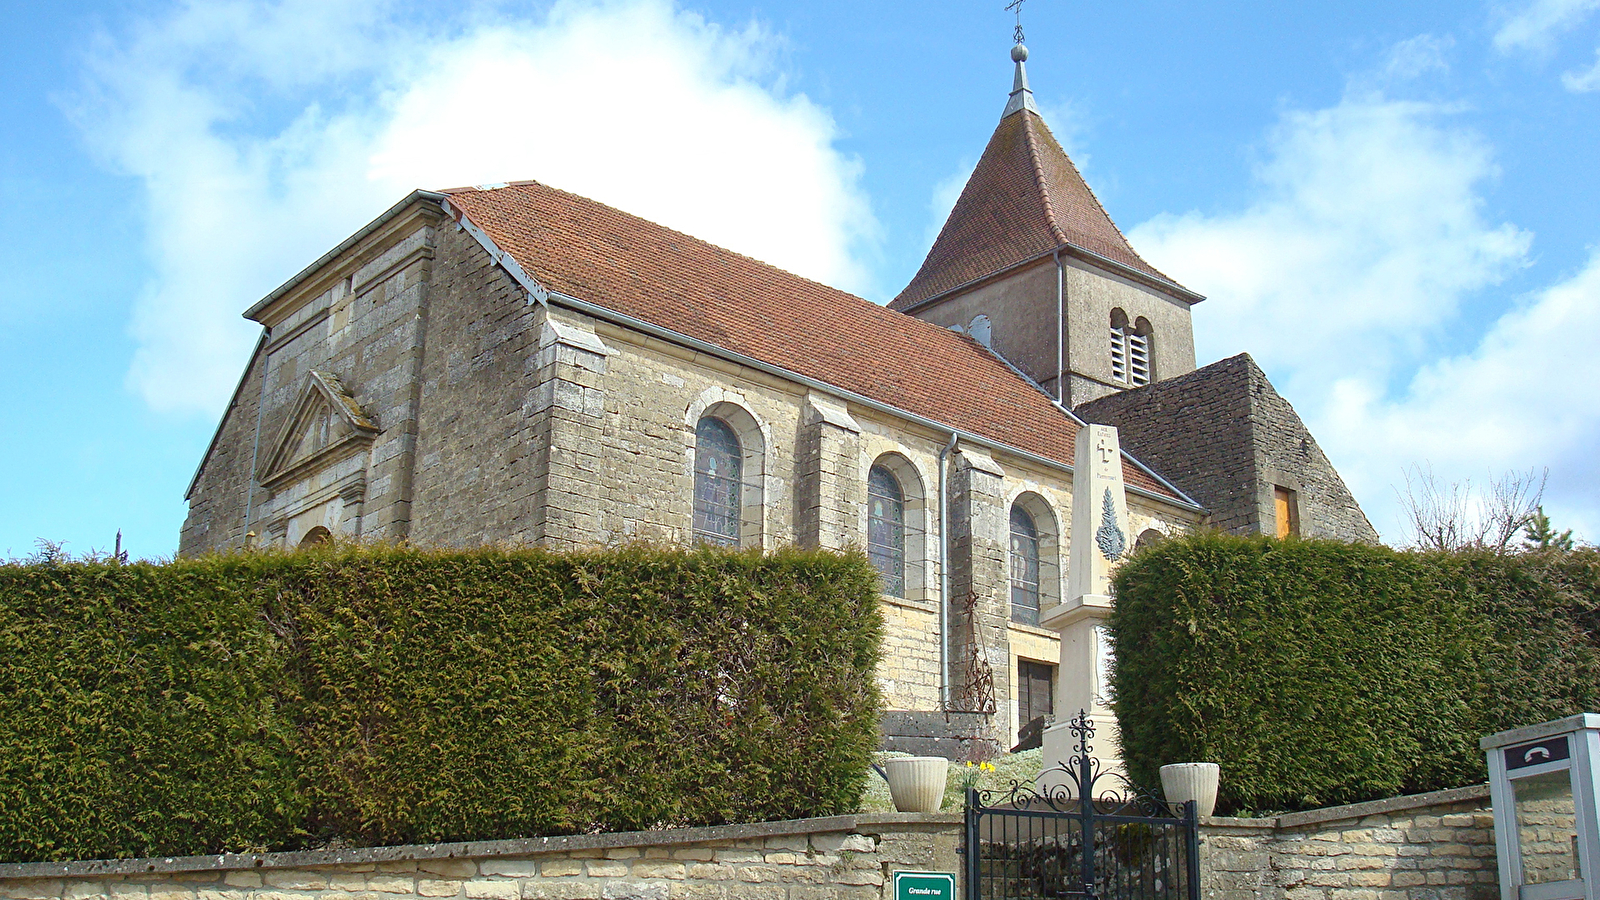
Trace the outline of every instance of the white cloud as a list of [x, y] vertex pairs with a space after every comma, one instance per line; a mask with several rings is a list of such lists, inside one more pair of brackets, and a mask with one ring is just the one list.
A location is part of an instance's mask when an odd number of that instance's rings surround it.
[[1600, 91], [1600, 50], [1597, 50], [1595, 63], [1587, 69], [1573, 70], [1563, 74], [1562, 79], [1563, 85], [1569, 90], [1575, 92], [1589, 92]]
[[[1451, 122], [1446, 109], [1370, 96], [1349, 96], [1331, 109], [1286, 113], [1267, 139], [1255, 202], [1232, 214], [1161, 216], [1132, 230], [1131, 239], [1153, 263], [1211, 298], [1194, 311], [1201, 363], [1248, 349], [1299, 411], [1386, 539], [1404, 539], [1395, 488], [1408, 466], [1429, 463], [1442, 480], [1484, 482], [1509, 470], [1551, 469], [1546, 507], [1563, 527], [1577, 526], [1588, 539], [1600, 538], [1600, 495], [1591, 452], [1600, 436], [1600, 360], [1591, 349], [1600, 341], [1600, 252], [1582, 272], [1477, 323], [1462, 321], [1462, 300], [1487, 291], [1528, 260], [1529, 233], [1485, 219], [1481, 194], [1496, 174], [1489, 146]], [[1446, 336], [1472, 349], [1439, 359], [1438, 348]]]
[[1593, 12], [1600, 9], [1600, 0], [1534, 0], [1505, 20], [1494, 36], [1496, 49], [1506, 53], [1517, 51], [1548, 53], [1553, 47], [1555, 38], [1579, 26]]
[[179, 6], [170, 16], [101, 40], [71, 112], [108, 162], [143, 181], [150, 198], [148, 235], [155, 277], [135, 306], [131, 328], [140, 345], [128, 377], [131, 386], [157, 409], [214, 412], [225, 401], [255, 334], [237, 313], [412, 189], [532, 178], [583, 194], [829, 283], [863, 291], [869, 286], [853, 252], [874, 238], [874, 221], [859, 182], [860, 163], [834, 149], [836, 129], [826, 109], [783, 89], [773, 62], [782, 40], [754, 25], [733, 32], [659, 0], [558, 4], [541, 20], [519, 20], [502, 15], [438, 24], [403, 23], [387, 6], [349, 0], [240, 1]]
[[[1509, 18], [1496, 33], [1494, 40], [1496, 46], [1502, 53], [1524, 52], [1536, 55], [1547, 55], [1554, 51], [1558, 38], [1583, 24], [1591, 14], [1600, 9], [1600, 0], [1534, 0], [1528, 6]], [[1589, 67], [1570, 70], [1561, 75], [1563, 87], [1575, 93], [1600, 91], [1600, 49], [1596, 49], [1596, 62]]]
[[1440, 124], [1448, 111], [1432, 105], [1357, 95], [1323, 111], [1287, 112], [1268, 136], [1265, 159], [1255, 172], [1260, 196], [1244, 210], [1223, 215], [1161, 215], [1131, 230], [1131, 241], [1160, 268], [1211, 298], [1196, 310], [1198, 350], [1207, 360], [1249, 349], [1263, 365], [1310, 387], [1356, 371], [1381, 383], [1396, 364], [1413, 357], [1454, 316], [1463, 295], [1496, 282], [1523, 260], [1530, 237], [1511, 225], [1485, 222], [1477, 187], [1496, 174], [1489, 149], [1478, 137]]
[[1600, 251], [1596, 251], [1579, 273], [1517, 303], [1500, 317], [1470, 352], [1424, 364], [1398, 396], [1385, 397], [1357, 378], [1335, 383], [1325, 417], [1332, 433], [1359, 435], [1372, 449], [1362, 468], [1379, 470], [1371, 474], [1394, 477], [1379, 460], [1427, 460], [1453, 480], [1518, 471], [1550, 469], [1546, 509], [1562, 527], [1574, 527], [1590, 541], [1600, 537], [1600, 474], [1594, 467], [1594, 449], [1600, 442], [1600, 356], [1593, 351], [1600, 343]]
[[1398, 43], [1391, 48], [1381, 73], [1388, 79], [1398, 81], [1414, 79], [1428, 73], [1449, 71], [1448, 56], [1455, 43], [1453, 37], [1447, 36], [1441, 37], [1430, 34], [1422, 34]]

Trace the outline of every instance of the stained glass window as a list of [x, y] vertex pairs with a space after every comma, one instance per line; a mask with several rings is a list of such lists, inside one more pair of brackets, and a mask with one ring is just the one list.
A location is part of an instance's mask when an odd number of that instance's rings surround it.
[[902, 488], [892, 472], [881, 466], [874, 466], [869, 470], [868, 551], [869, 558], [882, 576], [883, 590], [888, 595], [901, 598], [905, 597], [906, 549], [905, 506]]
[[705, 417], [700, 420], [696, 430], [696, 453], [694, 487], [694, 537], [698, 541], [736, 547], [740, 545], [741, 522], [742, 452], [738, 438], [726, 423], [717, 418]]
[[1022, 624], [1038, 626], [1040, 614], [1040, 542], [1037, 529], [1031, 516], [1019, 506], [1013, 505], [1010, 516], [1011, 545], [1010, 562], [1011, 606], [1011, 619]]

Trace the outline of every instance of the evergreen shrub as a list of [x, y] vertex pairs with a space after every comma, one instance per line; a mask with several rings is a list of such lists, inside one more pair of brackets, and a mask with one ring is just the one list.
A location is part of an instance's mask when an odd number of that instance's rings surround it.
[[1479, 783], [1487, 776], [1478, 738], [1508, 728], [1600, 708], [1600, 652], [1594, 629], [1600, 591], [1595, 551], [1566, 554], [1418, 553], [1332, 541], [1239, 537], [1210, 532], [1168, 541], [1133, 556], [1115, 575], [1116, 604], [1110, 622], [1115, 661], [1112, 686], [1126, 763], [1135, 781], [1156, 785], [1160, 764], [1205, 760], [1222, 765], [1219, 812], [1303, 809]]
[[761, 553], [628, 547], [563, 554], [538, 550], [437, 552], [406, 548], [337, 548], [295, 553], [217, 556], [162, 565], [79, 562], [0, 565], [0, 809], [0, 859], [11, 861], [470, 840], [829, 815], [854, 810], [877, 737], [880, 700], [874, 676], [882, 630], [875, 571], [861, 556], [790, 550]]

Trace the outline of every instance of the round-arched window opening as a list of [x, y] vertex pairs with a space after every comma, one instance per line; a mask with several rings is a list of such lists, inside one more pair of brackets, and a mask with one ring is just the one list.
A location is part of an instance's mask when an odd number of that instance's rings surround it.
[[742, 469], [743, 453], [738, 437], [730, 426], [719, 418], [705, 416], [697, 424], [694, 484], [694, 534], [696, 541], [734, 547], [740, 546], [742, 515]]
[[1010, 550], [1011, 619], [1022, 624], [1038, 625], [1040, 612], [1040, 542], [1038, 530], [1032, 516], [1019, 505], [1013, 504], [1010, 515]]
[[333, 537], [331, 531], [323, 526], [314, 526], [302, 538], [298, 546], [302, 548], [328, 544], [332, 543]]
[[889, 469], [875, 464], [869, 471], [868, 486], [868, 557], [882, 578], [883, 592], [891, 597], [904, 598], [906, 585], [906, 548], [905, 497], [899, 481]]
[[1141, 532], [1136, 540], [1134, 550], [1138, 552], [1154, 546], [1160, 543], [1166, 539], [1166, 535], [1157, 529], [1151, 528]]
[[1113, 381], [1136, 387], [1144, 386], [1153, 380], [1152, 348], [1153, 344], [1153, 328], [1147, 318], [1141, 317], [1131, 323], [1125, 311], [1119, 308], [1111, 311], [1110, 322], [1111, 345], [1110, 350], [1111, 376]]

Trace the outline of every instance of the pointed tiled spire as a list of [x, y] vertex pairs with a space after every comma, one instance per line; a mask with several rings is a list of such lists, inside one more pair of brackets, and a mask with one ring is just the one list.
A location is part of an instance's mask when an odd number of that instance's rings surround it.
[[1109, 262], [1111, 268], [1142, 277], [1192, 303], [1201, 297], [1175, 284], [1134, 252], [1046, 126], [1033, 99], [1025, 68], [1028, 50], [1020, 41], [1010, 51], [1015, 67], [1013, 87], [1001, 120], [922, 266], [906, 288], [888, 305], [902, 310], [977, 281], [1009, 267], [1061, 249]]

